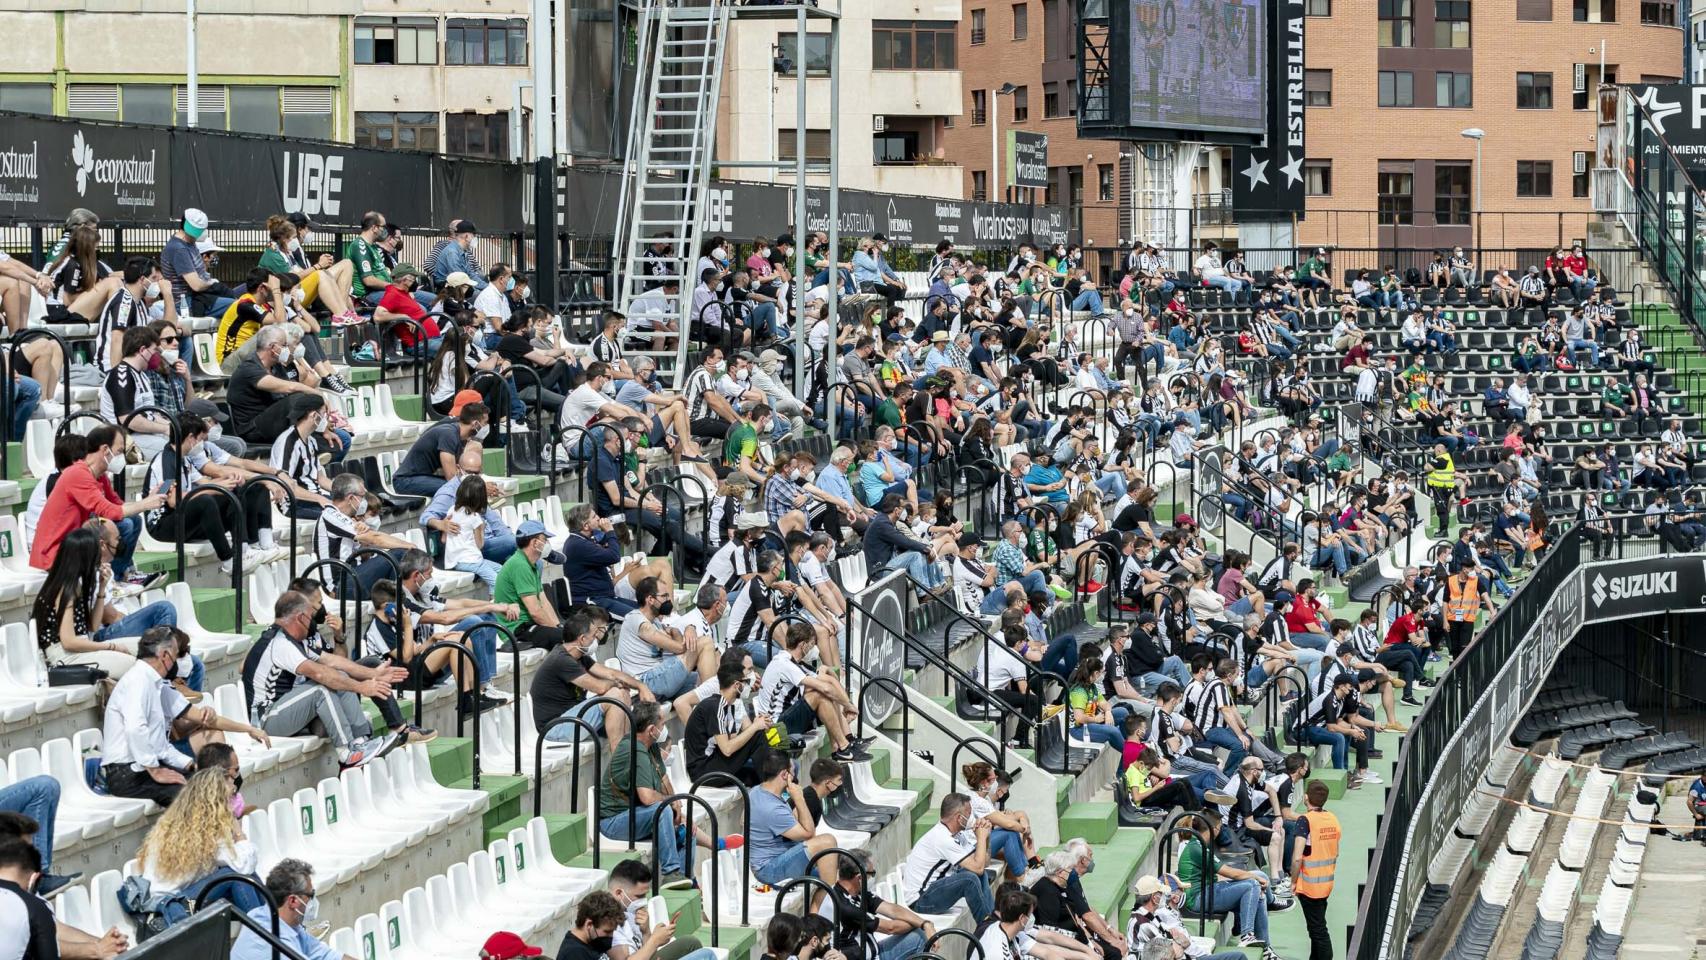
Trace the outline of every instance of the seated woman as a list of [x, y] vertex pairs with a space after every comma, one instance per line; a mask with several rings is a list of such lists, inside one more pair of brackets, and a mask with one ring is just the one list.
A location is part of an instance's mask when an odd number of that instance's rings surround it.
[[[243, 568], [251, 570], [262, 563], [283, 558], [283, 549], [261, 547], [262, 531], [271, 531], [271, 488], [265, 484], [251, 484], [239, 496], [245, 517], [242, 544], [233, 543], [232, 532], [239, 526], [238, 510], [232, 499], [214, 492], [190, 496], [197, 488], [220, 487], [234, 491], [242, 481], [233, 475], [218, 480], [203, 475], [201, 469], [209, 462], [202, 448], [209, 430], [204, 419], [191, 413], [177, 418], [181, 440], [177, 449], [164, 449], [151, 460], [148, 477], [148, 490], [166, 497], [164, 506], [147, 514], [145, 521], [151, 535], [165, 543], [177, 542], [181, 534], [184, 542], [209, 542], [220, 561], [222, 573], [230, 574], [238, 546], [243, 548]], [[181, 520], [176, 516], [180, 508], [185, 512]]]
[[997, 771], [989, 762], [980, 761], [962, 766], [962, 777], [970, 789], [971, 820], [968, 830], [981, 820], [987, 820], [993, 825], [988, 841], [988, 851], [1004, 860], [1007, 870], [1005, 879], [1011, 882], [1021, 882], [1029, 866], [1040, 865], [1027, 814], [1021, 811], [1007, 811], [996, 807], [1007, 795], [1011, 778]]
[[136, 663], [136, 640], [146, 629], [158, 625], [176, 626], [176, 610], [166, 600], [156, 601], [127, 616], [109, 605], [108, 589], [113, 579], [111, 559], [119, 544], [119, 530], [109, 521], [97, 517], [64, 537], [32, 609], [37, 641], [48, 666], [94, 664], [116, 680]]
[[[236, 767], [234, 755], [220, 766], [201, 769], [191, 775], [180, 793], [146, 835], [137, 854], [137, 870], [149, 884], [151, 893], [182, 896], [192, 904], [204, 895], [212, 899], [225, 899], [244, 912], [263, 905], [259, 892], [246, 884], [230, 882], [235, 876], [256, 879], [258, 851], [246, 836], [239, 816], [241, 809], [230, 771]], [[203, 751], [211, 761], [224, 755], [211, 747]]]
[[1125, 707], [1111, 707], [1103, 692], [1104, 661], [1093, 658], [1081, 658], [1069, 681], [1068, 698], [1072, 730], [1080, 739], [1109, 745], [1117, 752], [1124, 751], [1125, 737], [1122, 731], [1127, 712]]
[[[359, 323], [350, 294], [354, 270], [353, 262], [347, 259], [335, 262], [331, 254], [321, 254], [311, 266], [302, 248], [297, 229], [286, 217], [276, 215], [268, 218], [266, 226], [271, 241], [261, 255], [257, 265], [278, 276], [289, 274], [297, 278], [302, 294], [299, 302], [305, 306], [316, 303], [324, 305], [332, 314], [334, 325], [341, 326]], [[317, 334], [318, 328], [316, 323], [309, 331]]]
[[[471, 311], [460, 311], [442, 325], [442, 340], [426, 372], [426, 382], [429, 404], [436, 415], [447, 416], [455, 402], [456, 394], [466, 389], [476, 390], [489, 410], [508, 410], [512, 420], [525, 420], [527, 410], [514, 389], [506, 386], [509, 363], [497, 353], [485, 351], [481, 341], [478, 316]], [[482, 371], [489, 371], [497, 375], [476, 379]]]

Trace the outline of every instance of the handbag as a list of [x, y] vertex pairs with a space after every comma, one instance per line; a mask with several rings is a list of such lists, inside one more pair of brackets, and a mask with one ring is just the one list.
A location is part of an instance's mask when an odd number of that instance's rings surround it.
[[48, 687], [91, 685], [110, 677], [108, 672], [94, 664], [67, 664], [48, 667]]
[[190, 917], [190, 902], [180, 894], [157, 894], [152, 891], [149, 881], [138, 875], [125, 878], [117, 894], [119, 905], [134, 922], [137, 942], [144, 942], [160, 934], [173, 925]]

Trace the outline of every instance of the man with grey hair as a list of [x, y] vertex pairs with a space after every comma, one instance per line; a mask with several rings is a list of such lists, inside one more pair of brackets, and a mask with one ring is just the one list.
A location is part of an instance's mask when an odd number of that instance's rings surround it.
[[941, 802], [938, 822], [927, 831], [912, 849], [903, 866], [903, 900], [919, 914], [945, 914], [963, 900], [973, 917], [987, 917], [995, 904], [985, 873], [989, 863], [989, 837], [993, 826], [989, 818], [973, 818], [969, 797], [961, 793], [948, 793]]
[[1214, 942], [1211, 938], [1193, 938], [1183, 924], [1173, 902], [1183, 897], [1166, 878], [1146, 875], [1139, 878], [1134, 887], [1134, 901], [1127, 933], [1139, 960], [1243, 960], [1246, 954], [1240, 950], [1213, 952]]
[[289, 405], [279, 402], [292, 393], [318, 394], [316, 389], [292, 375], [293, 354], [286, 334], [278, 324], [262, 327], [251, 339], [255, 346], [253, 355], [238, 362], [231, 374], [226, 390], [236, 432], [246, 440], [259, 443], [272, 443], [290, 426]]
[[243, 663], [242, 680], [253, 723], [272, 736], [299, 736], [318, 719], [324, 734], [333, 742], [341, 768], [359, 767], [388, 752], [401, 740], [396, 732], [376, 738], [360, 698], [389, 698], [394, 685], [408, 678], [408, 670], [395, 666], [367, 667], [309, 643], [315, 608], [302, 593], [287, 590], [276, 600], [274, 621], [258, 636]]
[[[346, 955], [341, 955], [308, 931], [320, 918], [313, 867], [301, 859], [285, 858], [277, 863], [267, 874], [264, 885], [278, 906], [278, 934], [283, 944], [301, 956], [323, 960], [353, 960]], [[230, 954], [231, 960], [267, 960], [275, 956], [274, 947], [244, 924]], [[256, 929], [271, 929], [273, 919], [270, 907], [264, 903], [247, 912]]]
[[1073, 856], [1073, 868], [1066, 880], [1066, 895], [1074, 917], [1078, 919], [1079, 926], [1091, 939], [1091, 946], [1101, 951], [1105, 956], [1115, 958], [1122, 957], [1128, 952], [1129, 946], [1124, 936], [1112, 927], [1103, 916], [1090, 905], [1085, 895], [1081, 878], [1095, 870], [1094, 853], [1087, 841], [1079, 836], [1067, 841], [1064, 849]]

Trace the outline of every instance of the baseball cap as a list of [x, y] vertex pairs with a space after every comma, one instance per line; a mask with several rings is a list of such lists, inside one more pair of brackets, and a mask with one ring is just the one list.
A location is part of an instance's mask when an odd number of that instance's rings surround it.
[[186, 208], [183, 213], [183, 232], [193, 239], [198, 239], [204, 234], [208, 226], [208, 218], [204, 212], [196, 208]]
[[738, 514], [735, 520], [736, 529], [745, 530], [762, 529], [768, 526], [768, 519], [766, 514], [758, 511], [747, 511]]
[[768, 367], [770, 364], [779, 363], [784, 359], [783, 355], [778, 351], [771, 349], [766, 349], [758, 355], [758, 362], [760, 366]]
[[1145, 898], [1169, 891], [1168, 887], [1153, 875], [1145, 875], [1138, 879], [1134, 887], [1134, 892], [1138, 897]]
[[229, 421], [229, 416], [220, 410], [212, 401], [204, 399], [196, 399], [189, 402], [185, 407], [185, 412], [203, 419], [211, 419], [221, 422]]
[[287, 214], [287, 220], [299, 230], [305, 227], [311, 228], [315, 225], [306, 214], [300, 211], [297, 211]]
[[203, 254], [221, 252], [225, 249], [214, 241], [210, 239], [201, 239], [196, 242], [196, 248], [198, 252]]
[[462, 219], [457, 221], [456, 225], [453, 231], [456, 234], [474, 234], [479, 233], [475, 224], [472, 220]]
[[1196, 526], [1197, 524], [1194, 518], [1188, 514], [1181, 514], [1175, 517], [1174, 523], [1175, 527], [1184, 526]]
[[548, 532], [542, 522], [532, 519], [521, 522], [514, 535], [518, 541], [545, 534]]
[[482, 395], [476, 391], [469, 389], [464, 389], [457, 392], [453, 398], [453, 402], [449, 412], [449, 416], [459, 416], [465, 406], [470, 403], [483, 401]]
[[881, 242], [886, 242], [889, 240], [884, 233], [878, 232], [873, 234], [871, 239]]
[[1143, 612], [1138, 615], [1136, 619], [1136, 623], [1140, 624], [1152, 624], [1157, 622], [1157, 616], [1152, 612]]
[[449, 287], [460, 287], [465, 286], [470, 287], [474, 286], [474, 281], [465, 271], [455, 271], [446, 276], [444, 282], [444, 286]]
[[399, 262], [391, 271], [391, 275], [394, 279], [407, 276], [420, 277], [424, 277], [424, 275], [418, 268], [411, 264], [406, 262]]
[[1290, 591], [1280, 590], [1273, 595], [1272, 601], [1276, 606], [1282, 604], [1291, 602], [1295, 597]]
[[514, 960], [521, 957], [535, 957], [543, 954], [542, 948], [527, 944], [519, 935], [508, 931], [499, 931], [490, 936], [481, 950], [480, 957], [484, 960]]
[[957, 541], [957, 545], [962, 548], [970, 546], [981, 546], [982, 540], [978, 534], [971, 532], [967, 532], [961, 534]]

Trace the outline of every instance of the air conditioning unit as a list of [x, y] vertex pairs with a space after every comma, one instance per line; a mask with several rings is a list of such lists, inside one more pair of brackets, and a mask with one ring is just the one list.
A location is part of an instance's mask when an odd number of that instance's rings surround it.
[[1584, 151], [1575, 151], [1573, 154], [1573, 173], [1578, 175], [1586, 173], [1588, 169], [1588, 152]]
[[1573, 92], [1585, 92], [1587, 88], [1586, 79], [1586, 64], [1578, 62], [1573, 65]]
[[874, 115], [872, 122], [874, 133], [881, 133], [885, 132], [886, 121], [884, 115]]

